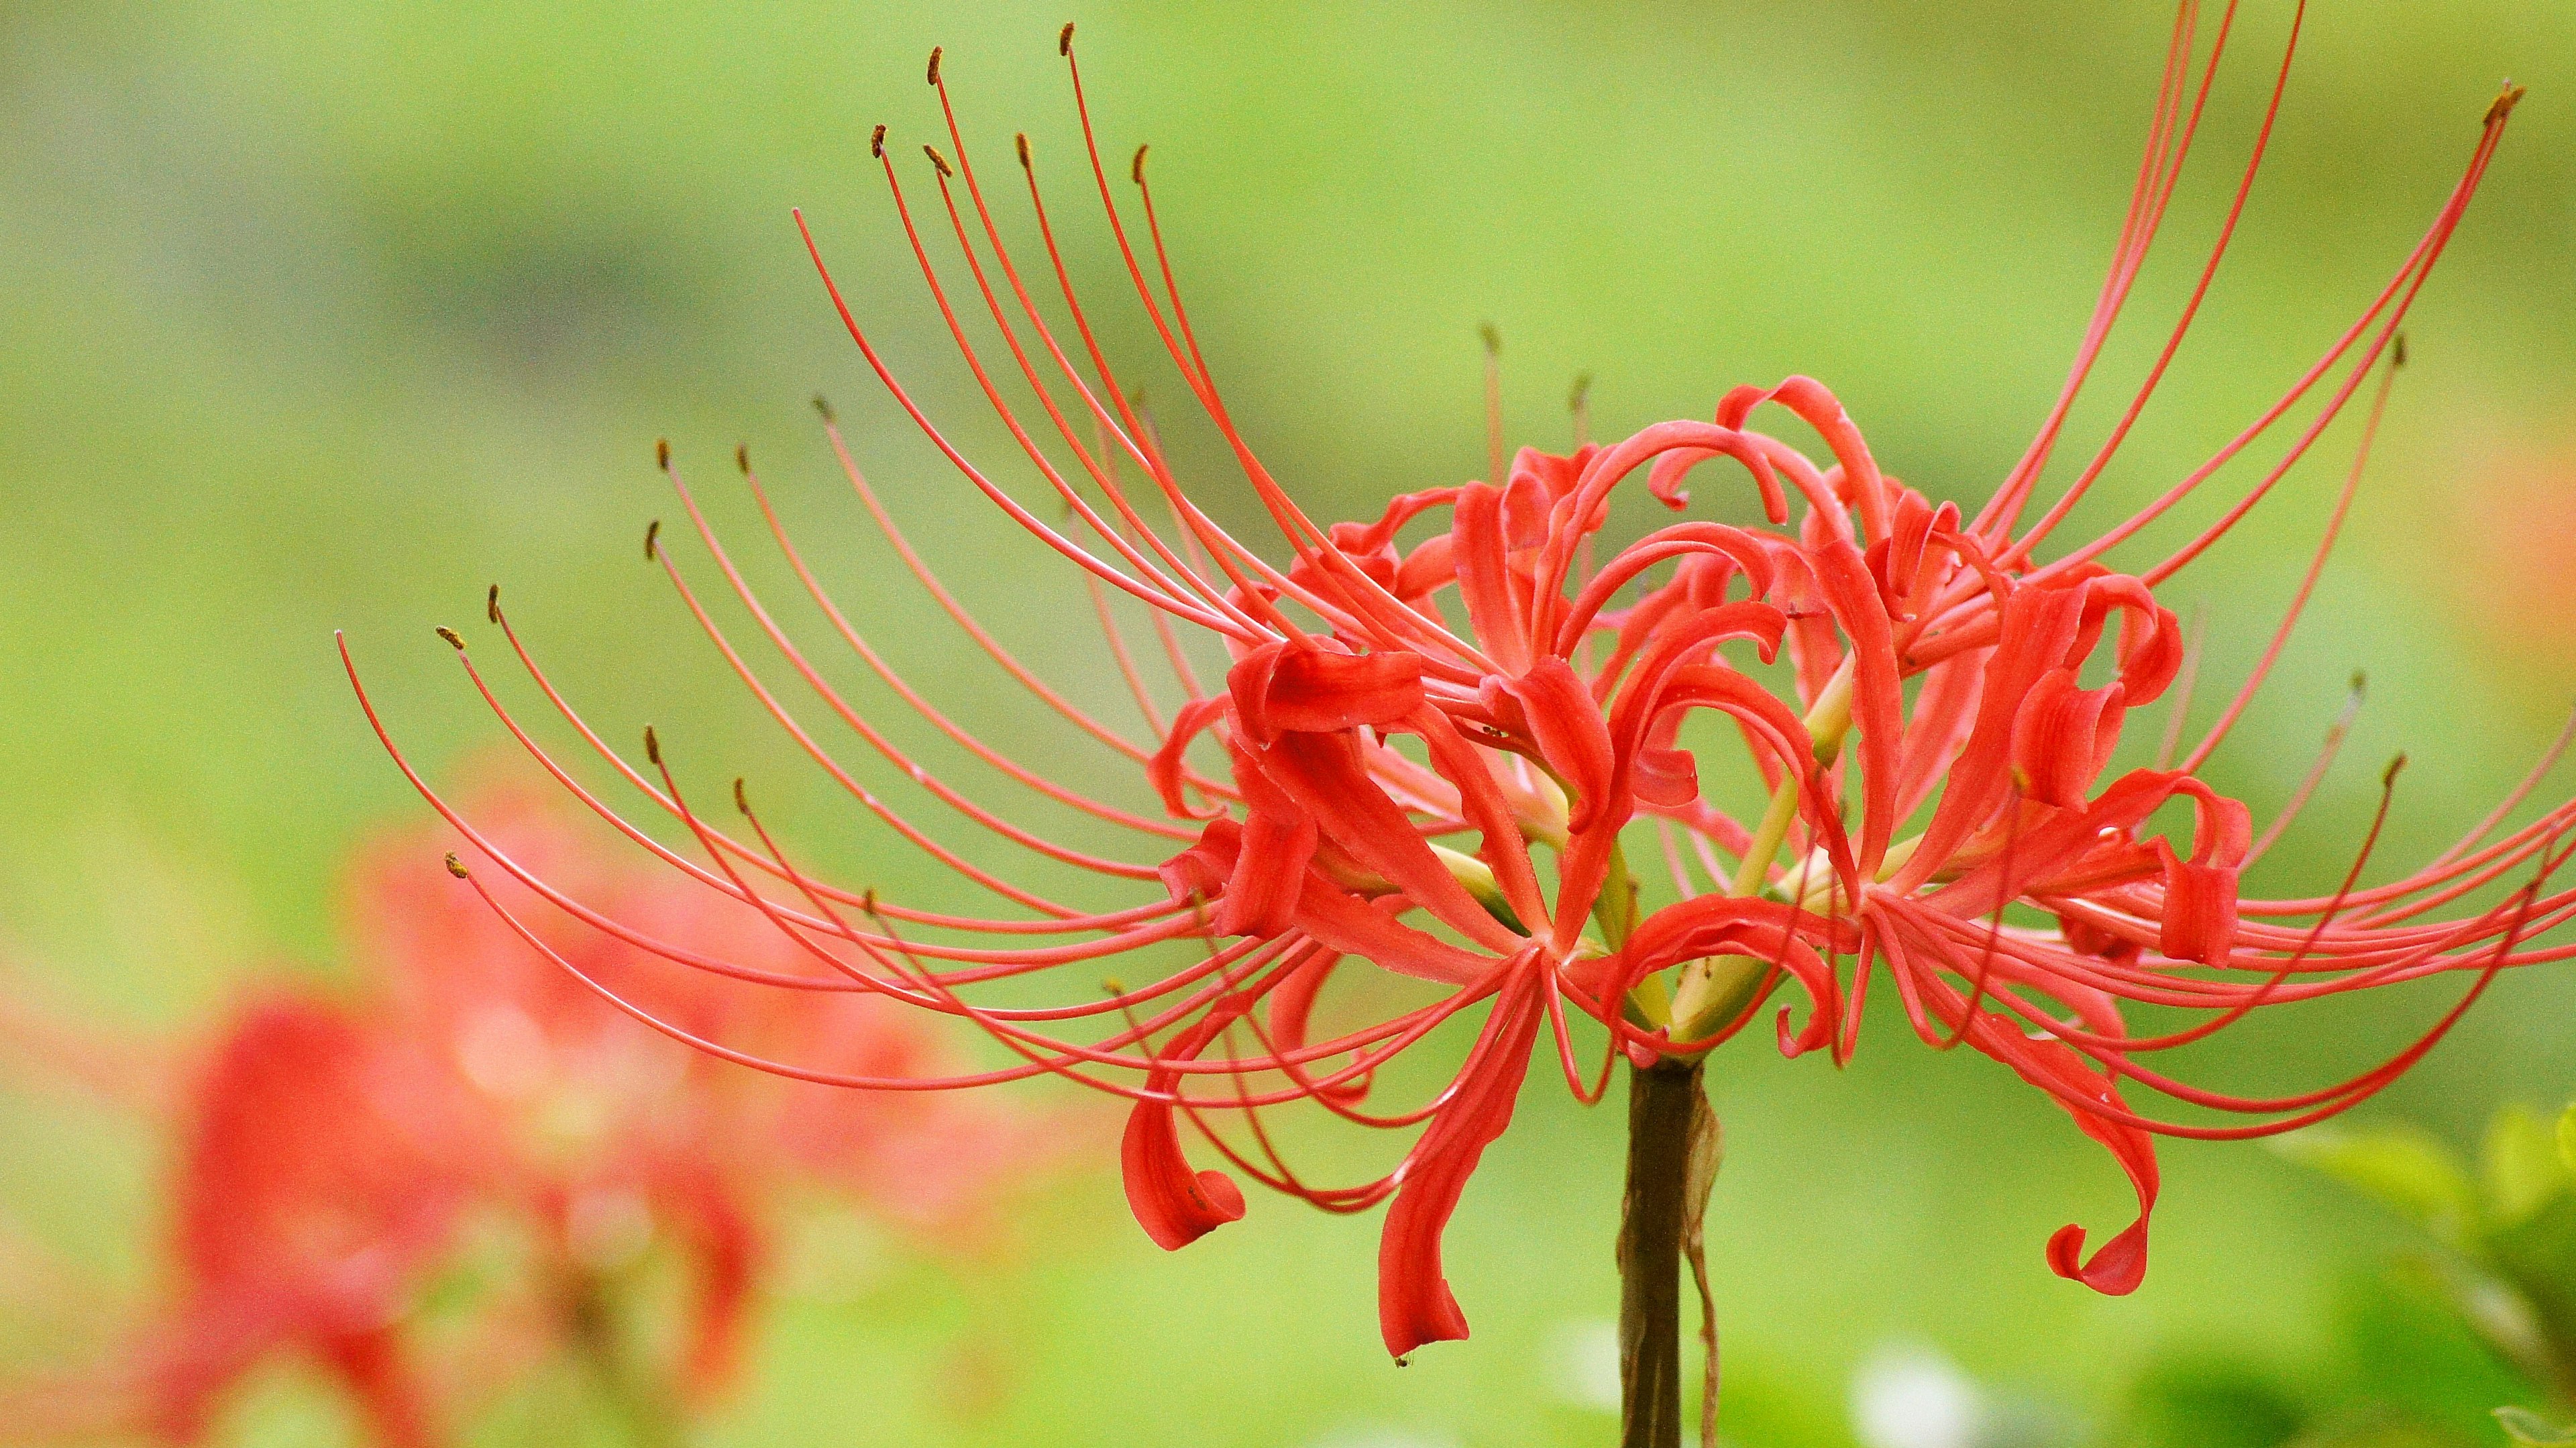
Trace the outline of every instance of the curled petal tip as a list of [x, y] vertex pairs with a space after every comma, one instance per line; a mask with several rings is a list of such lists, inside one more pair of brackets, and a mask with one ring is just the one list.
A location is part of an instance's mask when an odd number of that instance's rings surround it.
[[466, 646], [464, 641], [454, 629], [446, 626], [438, 626], [435, 630], [438, 636], [460, 652], [464, 651]]
[[1066, 22], [1059, 31], [1058, 46], [1060, 56], [1069, 57], [1076, 26], [1073, 22]]
[[926, 80], [929, 85], [938, 86], [941, 78], [941, 65], [944, 47], [934, 46], [929, 53], [926, 74]]
[[455, 853], [449, 852], [444, 857], [444, 866], [452, 876], [459, 879], [469, 878], [470, 871]]

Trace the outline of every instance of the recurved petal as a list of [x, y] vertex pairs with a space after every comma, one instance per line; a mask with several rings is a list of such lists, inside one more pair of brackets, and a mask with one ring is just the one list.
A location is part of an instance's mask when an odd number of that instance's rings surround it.
[[2225, 964], [2232, 950], [2238, 927], [2238, 871], [2237, 867], [2198, 863], [2178, 857], [2168, 842], [2160, 837], [2151, 843], [2163, 872], [2165, 899], [2159, 948], [2170, 957], [2215, 965]]
[[1579, 832], [1587, 829], [1616, 803], [1608, 798], [1615, 772], [1611, 735], [1589, 689], [1566, 661], [1550, 655], [1507, 687], [1521, 705], [1547, 763], [1574, 792], [1569, 829]]
[[1502, 967], [1508, 975], [1449, 1102], [1441, 1109], [1400, 1168], [1403, 1183], [1390, 1206], [1381, 1237], [1379, 1280], [1381, 1330], [1388, 1352], [1399, 1359], [1428, 1342], [1466, 1339], [1470, 1328], [1442, 1270], [1441, 1236], [1485, 1148], [1507, 1128], [1545, 1006], [1543, 992], [1553, 989], [1552, 980], [1530, 955]]
[[[1140, 1099], [1132, 1109], [1122, 1139], [1122, 1177], [1131, 1211], [1149, 1238], [1166, 1250], [1177, 1250], [1222, 1225], [1242, 1218], [1246, 1205], [1240, 1188], [1221, 1171], [1192, 1169], [1179, 1144], [1172, 1101]], [[1248, 1007], [1243, 997], [1223, 1001], [1173, 1039], [1158, 1060], [1190, 1061]], [[1172, 1093], [1181, 1073], [1159, 1068], [1148, 1075], [1147, 1091]]]
[[1357, 727], [1391, 724], [1423, 703], [1420, 656], [1403, 651], [1348, 655], [1295, 644], [1268, 644], [1247, 654], [1229, 670], [1228, 685], [1237, 722], [1248, 740], [1264, 744], [1287, 732], [1325, 733]]

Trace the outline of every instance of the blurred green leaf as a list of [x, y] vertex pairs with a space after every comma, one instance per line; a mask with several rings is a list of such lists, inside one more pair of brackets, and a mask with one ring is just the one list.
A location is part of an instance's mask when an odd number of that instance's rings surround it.
[[2532, 1412], [2518, 1407], [2507, 1406], [2494, 1409], [2495, 1416], [2509, 1437], [2517, 1444], [2533, 1445], [2537, 1448], [2576, 1448], [2576, 1430], [2554, 1424]]
[[2449, 1148], [2428, 1134], [2406, 1126], [2361, 1132], [2338, 1129], [2310, 1129], [2282, 1139], [2277, 1146], [2283, 1154], [2389, 1206], [2447, 1242], [2458, 1242], [2476, 1210], [2476, 1192], [2463, 1165]]
[[2560, 1115], [2556, 1131], [2556, 1142], [2561, 1160], [2572, 1170], [2576, 1170], [2576, 1103], [2572, 1103]]
[[2504, 1107], [2491, 1119], [2482, 1149], [2484, 1205], [2488, 1220], [2497, 1227], [2510, 1227], [2528, 1220], [2571, 1183], [2570, 1169], [2560, 1153], [2557, 1133], [2532, 1110], [2517, 1103]]

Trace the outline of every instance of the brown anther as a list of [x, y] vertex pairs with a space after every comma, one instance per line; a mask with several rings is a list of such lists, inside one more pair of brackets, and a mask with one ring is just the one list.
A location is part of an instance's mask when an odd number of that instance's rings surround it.
[[449, 852], [444, 857], [445, 868], [453, 877], [460, 879], [470, 878], [470, 871], [455, 853]]
[[1019, 162], [1025, 171], [1032, 165], [1030, 144], [1026, 133], [1015, 133], [1015, 146]]
[[2396, 778], [2408, 762], [2407, 756], [2401, 751], [2390, 762], [2384, 771], [2382, 776], [2384, 788], [2392, 788]]
[[2351, 692], [2356, 695], [2366, 694], [2367, 677], [2366, 671], [2357, 670], [2351, 675], [2350, 686]]
[[466, 646], [464, 641], [458, 633], [450, 627], [438, 626], [435, 630], [438, 636], [447, 642], [454, 648], [460, 652], [464, 651]]
[[836, 425], [837, 421], [836, 413], [828, 399], [819, 393], [812, 397], [811, 404], [823, 421], [828, 426]]
[[874, 127], [870, 145], [872, 158], [882, 159], [884, 155], [884, 140], [888, 127], [882, 123]]
[[932, 146], [925, 144], [923, 148], [924, 153], [934, 165], [942, 178], [948, 178], [953, 174], [949, 165], [942, 155]]
[[744, 779], [738, 776], [733, 782], [733, 796], [739, 812], [748, 817], [751, 813], [747, 800]]
[[671, 448], [667, 439], [657, 439], [656, 448], [657, 467], [666, 472], [671, 468]]
[[658, 768], [662, 763], [662, 757], [656, 731], [653, 726], [648, 724], [644, 729], [644, 741], [648, 761]]
[[1150, 147], [1150, 143], [1139, 145], [1131, 162], [1131, 180], [1141, 186], [1143, 182], [1143, 173], [1146, 157]]
[[1570, 390], [1568, 402], [1569, 410], [1580, 412], [1588, 403], [1588, 396], [1594, 381], [1593, 374], [1588, 371], [1577, 375]]
[[1488, 321], [1479, 324], [1479, 332], [1486, 350], [1489, 356], [1498, 356], [1502, 349], [1502, 341], [1498, 326], [1492, 322]]
[[1101, 988], [1106, 995], [1113, 997], [1123, 996], [1126, 992], [1126, 988], [1117, 977], [1104, 977], [1101, 983]]
[[868, 886], [863, 890], [861, 902], [863, 911], [873, 917], [879, 914], [877, 891], [874, 886]]
[[2407, 334], [2402, 330], [2395, 333], [2392, 342], [2391, 360], [2393, 367], [2402, 368], [2408, 363], [2408, 347]]
[[1058, 44], [1060, 56], [1069, 57], [1075, 29], [1074, 22], [1067, 22], [1061, 27]]
[[2505, 121], [2527, 93], [2527, 87], [2516, 85], [2507, 79], [2502, 91], [2487, 111], [2483, 123], [2490, 127], [2500, 124]]
[[644, 553], [648, 561], [658, 560], [657, 543], [660, 519], [649, 521], [644, 543]]
[[944, 47], [934, 46], [929, 55], [926, 77], [927, 83], [935, 87], [940, 84], [941, 62]]
[[494, 624], [498, 624], [503, 620], [499, 606], [499, 587], [496, 582], [489, 586], [487, 593], [487, 619]]
[[748, 477], [750, 470], [748, 459], [747, 444], [738, 444], [735, 456], [739, 470]]

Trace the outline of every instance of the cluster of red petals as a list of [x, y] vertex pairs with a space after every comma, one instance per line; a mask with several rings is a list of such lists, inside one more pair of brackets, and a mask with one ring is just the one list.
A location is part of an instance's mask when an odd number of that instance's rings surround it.
[[[677, 1254], [689, 1278], [673, 1380], [701, 1397], [729, 1379], [772, 1255], [767, 1229], [783, 1192], [801, 1184], [855, 1197], [889, 1222], [928, 1238], [971, 1235], [1019, 1166], [1043, 1157], [1036, 1124], [960, 1102], [936, 1113], [733, 1070], [637, 1026], [547, 960], [441, 872], [417, 832], [373, 849], [353, 879], [372, 990], [354, 1000], [271, 987], [236, 1010], [187, 1079], [168, 1205], [175, 1284], [149, 1331], [107, 1371], [30, 1393], [29, 1416], [200, 1442], [230, 1387], [281, 1351], [301, 1353], [344, 1382], [374, 1440], [398, 1448], [446, 1442], [462, 1408], [605, 1314], [630, 1257], [656, 1247]], [[639, 970], [634, 951], [586, 931], [556, 930], [553, 943], [583, 970], [702, 1028], [749, 1037], [845, 1068], [934, 1074], [947, 1064], [927, 1022], [878, 1002], [844, 999], [790, 1013], [761, 996]], [[604, 869], [531, 803], [492, 797], [478, 810], [517, 857], [611, 897], [625, 916], [742, 959], [778, 958], [776, 935], [719, 920], [704, 893]], [[422, 1330], [424, 1293], [502, 1225], [525, 1258], [466, 1334]]]
[[[763, 681], [664, 544], [647, 542], [696, 621], [799, 744], [892, 831], [1014, 908], [993, 918], [901, 906], [821, 881], [785, 857], [738, 794], [748, 828], [718, 829], [672, 780], [609, 749], [507, 634], [545, 699], [593, 752], [689, 837], [681, 850], [620, 819], [472, 677], [541, 766], [675, 867], [765, 917], [841, 985], [976, 1021], [1014, 1057], [1010, 1066], [931, 1082], [826, 1074], [659, 1023], [733, 1058], [850, 1084], [921, 1090], [1054, 1073], [1132, 1100], [1122, 1159], [1134, 1213], [1155, 1242], [1175, 1248], [1244, 1213], [1239, 1175], [1341, 1212], [1385, 1202], [1380, 1318], [1391, 1353], [1467, 1333], [1440, 1266], [1441, 1231], [1545, 1040], [1578, 1096], [1597, 1097], [1615, 1058], [1704, 1052], [1751, 1023], [1775, 986], [1800, 998], [1776, 1016], [1780, 1049], [1849, 1054], [1871, 979], [1883, 970], [1921, 1038], [1990, 1055], [2062, 1104], [2134, 1181], [2138, 1218], [2089, 1255], [2075, 1226], [2048, 1245], [2055, 1270], [2113, 1294], [2139, 1283], [2157, 1178], [2151, 1134], [2229, 1135], [2286, 1129], [2353, 1105], [2422, 1054], [2457, 1011], [2403, 1055], [2349, 1081], [2288, 1099], [2242, 1099], [2183, 1085], [2146, 1062], [2260, 1007], [2461, 970], [2476, 975], [2567, 953], [2529, 943], [2576, 912], [2576, 896], [2545, 886], [2571, 805], [2496, 835], [2510, 808], [2419, 873], [2320, 899], [2248, 899], [2239, 879], [2260, 852], [2246, 808], [2198, 778], [2288, 633], [2183, 761], [2112, 772], [2132, 711], [2187, 692], [2186, 641], [2158, 589], [2274, 488], [2371, 377], [2495, 152], [2511, 97], [2491, 110], [2464, 176], [2384, 291], [2289, 392], [2203, 467], [2094, 540], [2039, 556], [2139, 417], [2206, 293], [2272, 130], [2268, 115], [2200, 284], [2112, 435], [2034, 519], [2041, 481], [2172, 196], [2235, 17], [2184, 1], [2116, 258], [2062, 396], [2022, 461], [1972, 517], [1888, 476], [1835, 396], [1811, 378], [1727, 393], [1708, 420], [1669, 421], [1565, 457], [1525, 449], [1487, 479], [1400, 496], [1375, 521], [1318, 525], [1268, 473], [1228, 417], [1184, 312], [1137, 153], [1142, 226], [1131, 230], [1083, 113], [1089, 174], [1147, 323], [1289, 549], [1276, 563], [1215, 524], [1192, 497], [1077, 301], [1024, 137], [1017, 150], [1057, 295], [1043, 306], [1003, 240], [933, 59], [948, 148], [928, 152], [938, 211], [918, 213], [880, 130], [874, 150], [941, 317], [1050, 502], [1025, 504], [930, 422], [884, 362], [827, 271], [823, 280], [872, 371], [961, 476], [1085, 578], [1144, 737], [1082, 710], [980, 624], [912, 547], [825, 419], [850, 485], [905, 567], [998, 667], [1150, 785], [1160, 813], [1093, 798], [944, 715], [868, 641], [768, 515], [787, 562], [857, 659], [951, 743], [1012, 786], [1088, 815], [1132, 848], [1102, 855], [1037, 836], [926, 767], [866, 717], [776, 621], [680, 486], [693, 531], [755, 628], [833, 716], [934, 803], [1047, 861], [1133, 890], [1117, 909], [1064, 904], [970, 860], [861, 782]], [[1293, 1102], [1372, 1127], [1421, 1129], [1398, 1167], [1373, 1181], [1318, 1186], [1282, 1160], [1262, 1113]], [[2309, 418], [2256, 483], [2180, 551], [2139, 572], [2114, 571], [2107, 553], [2180, 505], [2305, 400]], [[1680, 511], [1695, 469], [1714, 463], [1746, 482], [1760, 522], [1674, 521], [1612, 552], [1597, 544], [1623, 482]], [[1200, 944], [1183, 968], [1047, 1008], [997, 1004], [982, 986], [1071, 970], [1086, 994], [1100, 964], [1176, 941]], [[1478, 1006], [1473, 1047], [1430, 1100], [1381, 1109], [1370, 1098], [1383, 1063]], [[1355, 962], [1417, 982], [1412, 1005], [1321, 1029], [1318, 997]], [[1723, 740], [1753, 761], [1774, 793], [1773, 820], [1730, 814], [1699, 787], [1700, 756]], [[1653, 1006], [1719, 963], [1757, 977], [1724, 1019], [1679, 1028]], [[2160, 1121], [2127, 1104], [2134, 1088], [2261, 1119], [2234, 1127]], [[585, 923], [652, 950], [652, 939], [527, 871], [524, 881]], [[2199, 1013], [2189, 1028], [2141, 1036], [2123, 1023], [2132, 1003]], [[922, 233], [952, 239], [971, 281], [952, 291]], [[1596, 1074], [1568, 1028], [1579, 1012], [1610, 1039]], [[1640, 911], [1629, 858], [1659, 856], [1654, 908]], [[1822, 439], [1818, 457], [1764, 428], [1776, 417]], [[747, 976], [733, 964], [660, 949], [677, 966]], [[1188, 644], [1195, 633], [1224, 649], [1222, 678]], [[1195, 1136], [1231, 1171], [1193, 1164]], [[2498, 881], [2501, 903], [2460, 904]]]

